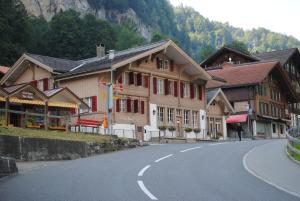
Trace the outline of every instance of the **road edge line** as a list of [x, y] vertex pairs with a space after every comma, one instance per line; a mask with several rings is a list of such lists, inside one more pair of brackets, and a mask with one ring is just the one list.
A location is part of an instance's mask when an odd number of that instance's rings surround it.
[[269, 143], [267, 143], [259, 146], [257, 146], [248, 151], [243, 157], [243, 165], [246, 171], [252, 175], [253, 176], [270, 185], [274, 187], [287, 193], [296, 197], [300, 198], [300, 195], [297, 193], [284, 188], [279, 185], [276, 184], [264, 178], [258, 174], [251, 170], [247, 164], [247, 159], [250, 153], [252, 152], [259, 147], [265, 145]]
[[156, 163], [157, 163], [163, 160], [172, 156], [173, 156], [173, 154], [169, 154], [169, 155], [162, 157], [154, 161]]
[[196, 146], [198, 147], [188, 148], [190, 149], [186, 149], [179, 151], [182, 153], [187, 152], [193, 150], [203, 148], [200, 146]]

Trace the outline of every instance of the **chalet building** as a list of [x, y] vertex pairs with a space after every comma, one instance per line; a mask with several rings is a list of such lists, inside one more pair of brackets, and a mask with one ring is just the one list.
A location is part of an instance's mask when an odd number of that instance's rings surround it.
[[207, 136], [203, 136], [206, 138], [215, 139], [221, 139], [226, 140], [227, 138], [227, 128], [226, 119], [235, 112], [234, 111], [234, 110], [221, 88], [217, 88], [213, 89], [207, 89], [206, 92], [207, 104], [206, 108], [207, 114], [206, 120]]
[[239, 51], [226, 46], [224, 46], [215, 52], [199, 64], [206, 69], [213, 68], [218, 68], [225, 63], [240, 64], [254, 62], [260, 61], [260, 59], [253, 56]]
[[52, 63], [45, 59], [43, 61], [38, 55], [28, 55], [24, 54], [5, 74], [1, 80], [0, 95], [0, 119], [1, 125], [12, 125], [16, 127], [31, 128], [39, 128], [61, 130], [66, 130], [70, 120], [66, 119], [79, 108], [89, 108], [82, 100], [66, 87], [58, 87], [54, 85], [54, 76], [61, 72], [61, 68], [57, 69], [58, 64], [63, 67], [66, 62], [62, 60]]
[[[144, 140], [148, 140], [159, 136], [158, 127], [176, 128], [172, 132], [167, 129], [163, 135], [195, 138], [195, 132], [186, 132], [188, 127], [200, 129], [203, 135], [206, 129], [206, 108], [205, 85], [211, 79], [210, 75], [193, 60], [171, 40], [166, 40], [122, 51], [115, 52], [105, 55], [105, 48], [101, 45], [97, 47], [97, 57], [78, 61], [74, 61], [30, 54], [24, 54], [1, 80], [1, 86], [8, 86], [29, 83], [41, 91], [55, 90], [62, 88], [67, 88], [85, 102], [91, 109], [79, 108], [75, 113], [82, 118], [93, 120], [103, 120], [106, 115], [112, 116], [113, 133], [123, 137], [132, 137]], [[107, 84], [113, 83], [113, 102], [108, 102]]]
[[[280, 137], [285, 134], [287, 126], [290, 126], [290, 112], [287, 104], [293, 102], [298, 102], [298, 96], [291, 83], [287, 75], [281, 65], [279, 61], [258, 61], [260, 62], [255, 62], [240, 64], [225, 63], [216, 69], [208, 69], [207, 72], [214, 78], [220, 78], [208, 82], [207, 87], [209, 89], [221, 88], [232, 105], [237, 116], [230, 116], [227, 120], [228, 131], [234, 130], [234, 123], [238, 122], [242, 123], [246, 135], [252, 138], [252, 135], [262, 137]], [[231, 131], [227, 135], [232, 136]]]
[[[293, 48], [289, 49], [281, 50], [276, 51], [259, 53], [258, 54], [254, 54], [254, 56], [261, 59], [262, 60], [278, 60], [285, 70], [289, 77], [293, 87], [295, 89], [299, 96], [300, 96], [300, 54], [298, 48]], [[292, 126], [300, 125], [300, 102], [296, 103], [290, 103], [289, 106], [290, 111], [291, 109]]]
[[[287, 49], [268, 52], [264, 52], [250, 55], [233, 49], [228, 47], [224, 46], [209, 57], [200, 64], [207, 69], [218, 69], [222, 65], [227, 63], [238, 64], [255, 62], [259, 61], [278, 60], [282, 66], [285, 70], [289, 77], [291, 82], [294, 89], [300, 97], [300, 54], [298, 49], [296, 48]], [[300, 125], [300, 103], [294, 102], [296, 103], [289, 103], [289, 108], [291, 112], [291, 126]]]

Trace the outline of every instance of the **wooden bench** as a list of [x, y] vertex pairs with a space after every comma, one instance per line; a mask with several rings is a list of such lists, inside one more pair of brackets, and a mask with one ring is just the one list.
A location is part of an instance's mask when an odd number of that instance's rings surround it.
[[102, 125], [102, 121], [93, 120], [89, 119], [84, 119], [80, 118], [80, 119], [78, 118], [75, 124], [75, 133], [76, 131], [77, 126], [79, 128], [78, 130], [80, 133], [80, 127], [85, 127], [87, 131], [88, 126], [89, 128], [90, 126], [93, 130], [93, 133], [95, 128], [98, 134], [99, 129], [99, 125], [100, 126]]
[[39, 125], [28, 125], [25, 127], [29, 128], [34, 129], [40, 129], [42, 127]]

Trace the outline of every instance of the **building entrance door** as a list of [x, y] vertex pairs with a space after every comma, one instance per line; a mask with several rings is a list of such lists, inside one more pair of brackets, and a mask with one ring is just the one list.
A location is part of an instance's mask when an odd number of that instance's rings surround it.
[[176, 137], [185, 137], [183, 135], [182, 118], [181, 116], [177, 116], [176, 119]]

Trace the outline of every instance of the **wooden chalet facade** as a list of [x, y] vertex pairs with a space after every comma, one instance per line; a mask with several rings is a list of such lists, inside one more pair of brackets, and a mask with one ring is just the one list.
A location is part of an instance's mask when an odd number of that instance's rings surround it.
[[36, 58], [36, 55], [28, 55], [24, 54], [6, 73], [1, 80], [0, 95], [0, 107], [1, 125], [28, 128], [38, 128], [58, 130], [68, 130], [70, 123], [70, 117], [79, 108], [88, 108], [88, 106], [78, 97], [66, 87], [57, 87], [54, 83], [54, 77], [57, 73], [54, 69]]
[[114, 90], [114, 95], [113, 110], [111, 111], [113, 128], [113, 133], [120, 136], [131, 137], [143, 140], [148, 140], [159, 136], [159, 127], [163, 126], [168, 128], [172, 126], [176, 130], [171, 132], [167, 130], [161, 134], [167, 137], [175, 137], [196, 138], [194, 132], [185, 132], [185, 128], [196, 128], [200, 129], [202, 134], [206, 131], [205, 123], [206, 107], [205, 88], [206, 82], [212, 78], [193, 60], [173, 42], [170, 40], [166, 40], [114, 53], [114, 59], [109, 59], [109, 55], [102, 56], [86, 60], [84, 64], [78, 66], [69, 72], [61, 74], [55, 77], [55, 81], [59, 86], [68, 87], [95, 109], [83, 115], [87, 118], [96, 119], [102, 119], [107, 112], [107, 96], [105, 83], [111, 82], [120, 90]]
[[[228, 99], [233, 107], [236, 114], [244, 114], [247, 118], [244, 120], [243, 125], [245, 133], [248, 137], [256, 136], [267, 137], [280, 137], [285, 134], [287, 126], [290, 126], [290, 111], [288, 107], [288, 103], [293, 102], [297, 102], [298, 98], [297, 94], [284, 70], [278, 61], [260, 61], [237, 65], [226, 63], [221, 66], [217, 69], [213, 69], [206, 71], [213, 77], [223, 78], [221, 79], [225, 81], [215, 80], [208, 82], [207, 88], [222, 88]], [[229, 124], [228, 127], [230, 137], [235, 127]]]

